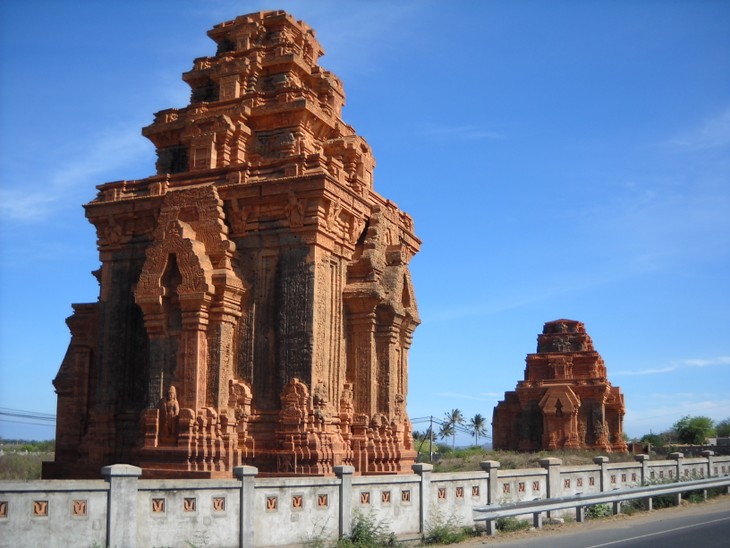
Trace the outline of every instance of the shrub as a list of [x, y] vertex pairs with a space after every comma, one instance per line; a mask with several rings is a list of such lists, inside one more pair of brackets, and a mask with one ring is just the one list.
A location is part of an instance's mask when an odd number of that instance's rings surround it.
[[612, 515], [611, 505], [607, 504], [595, 504], [587, 507], [585, 513], [586, 519], [598, 519], [608, 517]]
[[460, 526], [456, 524], [454, 518], [452, 517], [445, 521], [439, 514], [427, 525], [427, 530], [423, 538], [423, 544], [442, 545], [458, 543], [462, 542], [468, 538], [476, 535], [476, 531], [471, 527]]
[[507, 518], [500, 518], [496, 520], [496, 530], [503, 532], [513, 532], [528, 529], [531, 527], [529, 520], [519, 520], [513, 517]]
[[645, 510], [644, 499], [634, 499], [630, 500], [621, 502], [621, 512], [627, 515], [631, 515], [639, 511]]
[[[705, 497], [702, 490], [692, 491], [684, 494], [684, 497], [691, 503], [700, 503], [705, 502]], [[708, 499], [722, 495], [726, 492], [726, 488], [720, 487], [716, 488], [706, 489], [706, 495]]]
[[394, 533], [389, 531], [383, 522], [376, 522], [372, 517], [359, 514], [357, 514], [353, 523], [351, 533], [349, 536], [339, 540], [336, 546], [339, 548], [365, 548], [388, 547], [395, 547], [399, 545]]

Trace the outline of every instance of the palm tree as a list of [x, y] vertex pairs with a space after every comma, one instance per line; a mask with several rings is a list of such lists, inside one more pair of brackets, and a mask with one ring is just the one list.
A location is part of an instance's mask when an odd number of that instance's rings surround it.
[[471, 433], [475, 438], [475, 442], [478, 447], [479, 445], [478, 441], [480, 435], [485, 436], [487, 432], [486, 423], [486, 418], [480, 414], [478, 412], [474, 417], [470, 419], [469, 424], [469, 429]]
[[449, 412], [445, 413], [444, 421], [445, 421], [441, 428], [442, 432], [446, 429], [448, 430], [448, 434], [444, 435], [440, 432], [440, 437], [445, 437], [450, 434], [452, 437], [452, 449], [455, 449], [455, 435], [458, 427], [464, 423], [464, 418], [462, 412], [458, 409], [453, 409]]
[[438, 433], [439, 438], [444, 439], [455, 435], [455, 428], [453, 424], [449, 422], [445, 421], [440, 423], [440, 427]]

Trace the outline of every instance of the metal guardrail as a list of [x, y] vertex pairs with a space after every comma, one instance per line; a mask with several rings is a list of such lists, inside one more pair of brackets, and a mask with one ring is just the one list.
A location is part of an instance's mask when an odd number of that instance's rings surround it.
[[546, 512], [576, 508], [576, 521], [583, 522], [585, 518], [585, 508], [597, 504], [612, 503], [614, 515], [620, 512], [620, 503], [627, 500], [646, 499], [648, 507], [651, 510], [651, 498], [664, 495], [678, 495], [675, 504], [681, 503], [681, 494], [690, 491], [704, 491], [708, 489], [720, 487], [727, 487], [730, 494], [730, 476], [703, 479], [625, 489], [619, 489], [586, 495], [580, 494], [571, 496], [522, 502], [504, 505], [493, 505], [474, 508], [474, 522], [485, 522], [487, 534], [492, 535], [496, 533], [495, 520], [502, 518], [528, 514], [533, 514], [533, 526], [539, 529], [542, 525], [542, 514]]

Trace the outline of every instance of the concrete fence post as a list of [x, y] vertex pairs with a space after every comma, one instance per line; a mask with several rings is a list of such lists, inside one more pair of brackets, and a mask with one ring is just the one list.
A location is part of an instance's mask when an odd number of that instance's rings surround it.
[[493, 505], [497, 503], [499, 495], [498, 479], [499, 471], [501, 464], [497, 461], [490, 460], [486, 461], [482, 461], [480, 465], [483, 470], [489, 474], [488, 481], [488, 505]]
[[[610, 458], [603, 456], [596, 456], [593, 460], [594, 463], [600, 465], [601, 470], [600, 471], [601, 476], [600, 481], [600, 486], [601, 492], [608, 491], [611, 484], [609, 480], [609, 474], [607, 466]], [[612, 511], [615, 516], [620, 512], [620, 502], [614, 502], [612, 506]]]
[[562, 494], [562, 487], [560, 475], [560, 468], [562, 464], [562, 460], [558, 458], [551, 457], [538, 460], [540, 465], [547, 470], [547, 498], [559, 498]]
[[681, 452], [674, 452], [669, 454], [669, 458], [676, 461], [676, 481], [681, 481], [682, 477], [683, 464], [684, 454]]
[[[650, 456], [646, 454], [639, 454], [634, 457], [636, 461], [641, 463], [641, 486], [648, 485], [649, 479], [649, 466]], [[652, 510], [653, 506], [652, 497], [647, 497], [644, 501], [644, 508], [648, 511]]]
[[[480, 462], [481, 468], [488, 474], [487, 503], [489, 505], [497, 504], [499, 493], [499, 483], [498, 481], [499, 469], [501, 465], [498, 461], [489, 460]], [[486, 529], [486, 533], [491, 536], [496, 535], [496, 525], [493, 519], [485, 522]]]
[[715, 453], [711, 450], [702, 450], [701, 455], [707, 459], [707, 472], [706, 477], [709, 478], [713, 476], [714, 458]]
[[[557, 498], [562, 496], [562, 485], [560, 471], [562, 463], [562, 459], [551, 457], [548, 458], [540, 459], [539, 464], [547, 470], [547, 480], [546, 482], [547, 498]], [[536, 528], [540, 528], [542, 524], [541, 521], [541, 514], [539, 513], [533, 516], [533, 526]], [[547, 514], [548, 519], [552, 518], [549, 510]]]
[[336, 475], [340, 480], [339, 491], [339, 537], [343, 538], [351, 534], [352, 522], [352, 478], [355, 470], [353, 466], [342, 465], [334, 466], [334, 471]]
[[[682, 480], [682, 475], [684, 454], [680, 452], [674, 452], [669, 454], [669, 458], [676, 461], [676, 481], [678, 482]], [[675, 505], [680, 505], [682, 500], [682, 493], [676, 493], [674, 501]]]
[[255, 477], [258, 473], [258, 468], [251, 466], [239, 466], [234, 468], [234, 475], [241, 480], [239, 518], [239, 548], [253, 548], [255, 539], [254, 534], [255, 527], [254, 524], [255, 506], [254, 497]]
[[597, 456], [592, 459], [594, 463], [600, 466], [600, 491], [603, 492], [608, 490], [609, 482], [607, 464], [609, 462], [609, 458], [605, 456]]
[[107, 505], [107, 529], [106, 544], [111, 547], [128, 548], [136, 548], [137, 534], [137, 508], [138, 480], [142, 473], [141, 468], [125, 464], [117, 464], [103, 467], [100, 472], [110, 484]]
[[[702, 450], [701, 455], [707, 459], [707, 472], [705, 477], [710, 478], [713, 474], [713, 463], [714, 451], [710, 450]], [[707, 489], [702, 489], [703, 498], [706, 502], [708, 494]]]
[[424, 533], [428, 525], [430, 517], [430, 502], [431, 498], [430, 491], [431, 476], [433, 469], [433, 465], [425, 463], [417, 463], [412, 465], [413, 471], [420, 476], [419, 489], [420, 508], [419, 511], [419, 532]]
[[648, 464], [650, 460], [650, 455], [644, 454], [638, 454], [634, 456], [635, 461], [639, 462], [641, 464], [640, 481], [640, 485], [643, 486], [647, 485], [649, 478], [649, 468]]

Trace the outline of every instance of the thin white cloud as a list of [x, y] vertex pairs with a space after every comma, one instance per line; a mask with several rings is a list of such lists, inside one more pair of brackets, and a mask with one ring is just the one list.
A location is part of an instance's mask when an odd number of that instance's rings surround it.
[[713, 117], [703, 121], [698, 127], [693, 128], [686, 132], [669, 139], [669, 146], [676, 148], [691, 151], [711, 150], [730, 146], [730, 107]]
[[421, 316], [430, 323], [441, 322], [448, 322], [473, 317], [485, 317], [527, 307], [559, 297], [581, 293], [617, 282], [630, 276], [630, 272], [614, 272], [605, 270], [600, 273], [591, 273], [590, 276], [575, 272], [565, 273], [561, 272], [561, 276], [551, 279], [549, 284], [537, 286], [532, 285], [528, 286], [502, 287], [499, 293], [491, 294], [488, 300], [477, 301], [473, 300], [460, 306], [452, 306], [451, 302], [442, 308], [421, 308]]
[[[730, 399], [694, 400], [690, 398], [685, 398], [677, 396], [672, 400], [672, 404], [662, 407], [654, 407], [647, 409], [634, 409], [630, 412], [636, 417], [640, 417], [642, 421], [673, 417], [677, 420], [686, 415], [707, 415], [713, 417], [717, 420], [723, 418], [730, 413]], [[627, 410], [627, 417], [629, 413]]]
[[680, 366], [667, 366], [669, 367], [657, 368], [650, 368], [639, 370], [632, 370], [616, 371], [611, 373], [612, 376], [635, 376], [648, 375], [661, 374], [669, 372], [676, 371]]
[[686, 359], [674, 362], [665, 367], [650, 368], [634, 370], [613, 371], [611, 375], [636, 376], [660, 374], [676, 371], [692, 367], [698, 367], [721, 366], [730, 365], [730, 357], [726, 356], [704, 359]]
[[31, 222], [41, 220], [47, 217], [57, 200], [57, 196], [50, 195], [44, 192], [34, 192], [28, 193], [22, 189], [0, 188], [0, 216], [7, 221], [19, 221], [19, 220]]
[[455, 126], [453, 127], [430, 127], [422, 130], [422, 134], [427, 136], [444, 137], [451, 139], [478, 140], [499, 140], [507, 138], [504, 134], [493, 130], [471, 126]]
[[730, 356], [720, 356], [720, 357], [708, 359], [690, 359], [684, 360], [685, 364], [692, 367], [704, 367], [718, 365], [730, 365]]
[[651, 405], [643, 406], [639, 403], [628, 408], [624, 421], [624, 430], [635, 436], [639, 436], [652, 431], [656, 433], [667, 430], [680, 419], [687, 415], [698, 416], [696, 415], [707, 416], [714, 420], [722, 420], [730, 416], [730, 399], [724, 399], [719, 395], [697, 394], [675, 393], [671, 394], [664, 394], [666, 405]]
[[[7, 220], [29, 222], [44, 221], [63, 201], [72, 200], [75, 204], [79, 197], [71, 192], [77, 189], [88, 190], [88, 197], [92, 199], [95, 186], [104, 182], [102, 175], [112, 176], [123, 168], [151, 153], [151, 144], [139, 134], [139, 128], [123, 126], [114, 128], [98, 135], [87, 135], [67, 144], [63, 151], [59, 151], [59, 158], [49, 158], [47, 162], [30, 167], [32, 171], [17, 174], [15, 180], [5, 180], [0, 191], [0, 214]], [[28, 185], [26, 180], [46, 181], [42, 192], [27, 192]], [[154, 166], [150, 164], [150, 175]]]

